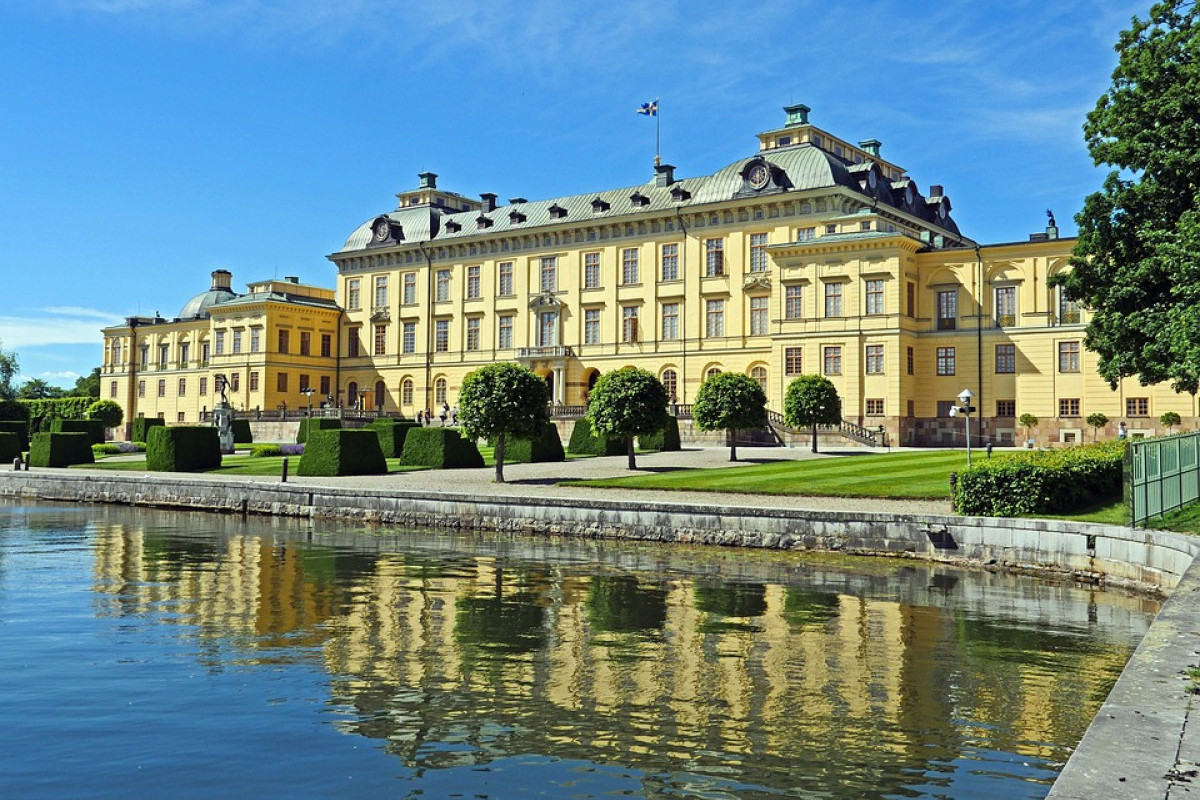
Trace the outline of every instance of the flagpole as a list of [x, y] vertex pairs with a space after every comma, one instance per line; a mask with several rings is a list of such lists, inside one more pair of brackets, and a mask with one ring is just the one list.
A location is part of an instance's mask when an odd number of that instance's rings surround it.
[[655, 167], [659, 166], [661, 162], [660, 131], [660, 116], [658, 106], [658, 99], [656, 98], [655, 102], [656, 138], [656, 142]]

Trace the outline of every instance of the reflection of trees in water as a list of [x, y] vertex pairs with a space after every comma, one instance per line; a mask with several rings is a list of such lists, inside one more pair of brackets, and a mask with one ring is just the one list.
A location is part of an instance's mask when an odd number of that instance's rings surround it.
[[666, 602], [667, 592], [662, 588], [641, 585], [637, 577], [630, 575], [595, 575], [590, 580], [586, 602], [588, 623], [593, 631], [608, 633], [624, 633], [649, 632], [661, 629], [666, 619]]

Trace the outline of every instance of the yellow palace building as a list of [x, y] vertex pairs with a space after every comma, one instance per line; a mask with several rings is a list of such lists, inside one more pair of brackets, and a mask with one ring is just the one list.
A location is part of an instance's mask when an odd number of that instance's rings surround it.
[[[138, 320], [105, 331], [105, 394], [124, 403], [127, 413], [194, 422], [214, 401], [198, 382], [236, 367], [242, 381], [257, 371], [259, 387], [230, 398], [242, 410], [304, 407], [301, 378], [331, 405], [405, 414], [454, 404], [464, 377], [482, 364], [519, 361], [544, 376], [561, 411], [578, 413], [598, 375], [628, 365], [657, 374], [684, 413], [705, 377], [721, 370], [746, 373], [764, 385], [770, 409], [782, 412], [785, 387], [799, 374], [823, 373], [836, 383], [848, 423], [887, 431], [892, 442], [917, 445], [962, 442], [963, 424], [948, 414], [963, 389], [974, 393], [976, 431], [1001, 444], [1033, 437], [1041, 444], [1083, 440], [1087, 415], [1102, 411], [1109, 419], [1108, 436], [1125, 420], [1132, 435], [1159, 433], [1158, 416], [1167, 410], [1195, 418], [1195, 398], [1126, 380], [1115, 392], [1096, 373], [1094, 356], [1081, 348], [1087, 314], [1047, 285], [1048, 277], [1068, 267], [1074, 239], [1060, 239], [1053, 224], [1022, 242], [979, 245], [960, 232], [942, 185], [921, 186], [900, 166], [884, 158], [879, 140], [847, 141], [811, 124], [808, 106], [788, 106], [783, 127], [758, 134], [755, 151], [707, 176], [677, 179], [673, 166], [657, 163], [648, 183], [533, 202], [517, 196], [502, 205], [494, 193], [471, 198], [440, 189], [434, 173], [421, 173], [417, 188], [397, 194], [397, 206], [360, 224], [330, 259], [338, 269], [336, 292], [271, 281], [210, 305], [208, 319]], [[230, 342], [237, 328], [262, 330], [257, 361], [218, 360], [213, 348], [220, 335]], [[199, 392], [181, 397], [170, 389], [185, 365]], [[298, 359], [296, 337], [304, 331], [328, 343]], [[1031, 432], [1018, 428], [1017, 417], [1028, 412], [1040, 420]], [[208, 359], [181, 344], [208, 341]]]

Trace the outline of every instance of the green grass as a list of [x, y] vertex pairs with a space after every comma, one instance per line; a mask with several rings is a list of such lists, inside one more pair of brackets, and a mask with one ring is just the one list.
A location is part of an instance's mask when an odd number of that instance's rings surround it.
[[1169, 513], [1161, 517], [1150, 520], [1145, 523], [1145, 527], [1156, 529], [1195, 534], [1200, 534], [1200, 503], [1193, 503], [1185, 507]]
[[602, 480], [570, 481], [562, 485], [628, 489], [710, 491], [786, 495], [898, 498], [907, 499], [949, 499], [949, 472], [966, 469], [966, 454], [962, 451], [930, 451], [921, 453], [869, 454], [818, 459], [792, 460], [715, 469], [673, 471]]
[[1123, 500], [1117, 499], [1110, 502], [1091, 507], [1072, 514], [1060, 515], [1036, 515], [1036, 518], [1051, 519], [1056, 519], [1114, 525], [1126, 525], [1127, 513], [1127, 508]]

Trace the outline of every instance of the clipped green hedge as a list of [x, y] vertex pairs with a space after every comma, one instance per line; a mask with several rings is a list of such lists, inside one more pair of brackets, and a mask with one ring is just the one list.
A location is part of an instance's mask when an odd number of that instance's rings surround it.
[[101, 444], [105, 442], [105, 428], [102, 420], [80, 419], [69, 419], [55, 418], [50, 421], [49, 432], [78, 432], [90, 434], [92, 444]]
[[390, 418], [374, 420], [367, 426], [377, 434], [385, 458], [396, 458], [401, 456], [405, 439], [409, 430], [422, 427], [414, 421]]
[[22, 446], [22, 439], [16, 432], [0, 431], [0, 470], [6, 465], [11, 465], [14, 459], [21, 458], [24, 449]]
[[665, 426], [659, 431], [651, 435], [638, 437], [640, 449], [667, 452], [681, 451], [681, 440], [677, 417], [670, 416]]
[[30, 443], [30, 465], [34, 467], [66, 467], [75, 464], [94, 463], [95, 459], [91, 446], [91, 438], [89, 434], [81, 432], [44, 432], [34, 434]]
[[12, 400], [2, 400], [0, 403], [0, 420], [13, 421], [21, 421], [28, 424], [30, 417], [29, 408], [20, 401]]
[[1120, 440], [1056, 450], [1019, 453], [978, 461], [975, 465], [959, 474], [954, 496], [955, 510], [966, 515], [1009, 517], [1045, 513], [1070, 513], [1101, 502], [1119, 499], [1122, 492], [1122, 475], [1125, 443]]
[[324, 429], [314, 428], [309, 435], [297, 471], [298, 476], [334, 476], [386, 474], [387, 467], [376, 431], [368, 429]]
[[463, 438], [457, 428], [422, 427], [410, 429], [406, 434], [400, 464], [410, 466], [423, 466], [441, 469], [448, 468], [461, 468], [484, 467], [484, 461], [474, 441]]
[[11, 433], [17, 436], [20, 442], [20, 446], [22, 451], [29, 449], [29, 425], [27, 421], [5, 419], [0, 421], [0, 432]]
[[318, 418], [305, 418], [300, 421], [296, 443], [305, 443], [311, 434], [317, 430], [322, 430], [337, 429], [341, 427], [341, 420], [336, 418], [316, 417]]
[[157, 426], [165, 426], [165, 419], [157, 417], [144, 418], [146, 417], [137, 417], [132, 420], [130, 440], [136, 442], [148, 442], [149, 432], [150, 429]]
[[22, 400], [16, 401], [27, 409], [31, 432], [49, 432], [51, 421], [55, 419], [85, 419], [89, 407], [94, 401], [91, 396], [30, 400]]
[[[530, 439], [510, 437], [506, 438], [504, 459], [506, 463], [535, 463], [560, 462], [565, 460], [565, 452], [556, 426], [552, 423], [547, 423], [539, 436]], [[495, 447], [495, 439], [490, 439], [489, 446]]]
[[590, 422], [585, 418], [580, 417], [575, 424], [567, 448], [570, 453], [588, 455], [620, 455], [626, 453], [626, 443], [621, 439], [606, 439], [594, 434]]
[[222, 463], [218, 430], [212, 426], [158, 426], [150, 429], [146, 446], [146, 467], [151, 471], [178, 472], [199, 471], [219, 467]]
[[236, 418], [232, 420], [232, 426], [233, 440], [235, 444], [247, 444], [254, 443], [249, 420], [242, 418]]

